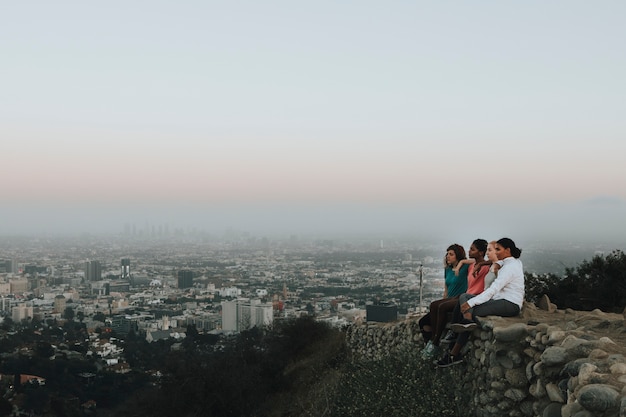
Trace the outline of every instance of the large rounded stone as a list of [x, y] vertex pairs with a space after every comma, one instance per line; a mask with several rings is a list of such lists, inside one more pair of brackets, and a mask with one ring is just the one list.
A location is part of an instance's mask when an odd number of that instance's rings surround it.
[[530, 383], [535, 375], [533, 371], [533, 367], [535, 363], [532, 361], [530, 361], [526, 366], [525, 370], [526, 374], [526, 378]]
[[610, 372], [613, 374], [626, 374], [626, 363], [616, 363], [610, 366]]
[[527, 400], [519, 404], [519, 408], [523, 415], [529, 417], [533, 415], [533, 401], [529, 401]]
[[589, 363], [583, 363], [580, 368], [578, 375], [580, 383], [583, 385], [587, 385], [591, 375], [598, 370], [598, 368], [595, 364]]
[[542, 417], [562, 417], [561, 410], [562, 404], [553, 402], [553, 403], [548, 404], [544, 409], [542, 415]]
[[514, 363], [512, 359], [509, 357], [506, 351], [499, 351], [496, 355], [496, 360], [499, 365], [506, 369], [511, 369], [514, 367]]
[[503, 381], [492, 381], [490, 385], [490, 387], [496, 390], [502, 391], [503, 390], [507, 387], [507, 383], [506, 385]]
[[608, 358], [609, 354], [605, 351], [601, 349], [594, 349], [590, 352], [589, 357], [589, 358], [594, 359], [604, 359]]
[[546, 394], [546, 390], [542, 380], [540, 379], [533, 384], [529, 387], [529, 393], [535, 398], [539, 398], [537, 399], [544, 397]]
[[561, 409], [561, 413], [562, 417], [571, 417], [576, 413], [584, 409], [583, 408], [579, 403], [573, 402], [562, 406]]
[[516, 402], [519, 402], [526, 398], [527, 394], [524, 390], [516, 388], [512, 388], [505, 391], [504, 396]]
[[580, 358], [573, 361], [569, 362], [562, 368], [561, 375], [564, 376], [578, 376], [581, 366], [586, 363], [591, 363], [591, 360], [587, 358]]
[[559, 388], [557, 384], [552, 383], [548, 383], [546, 386], [546, 390], [548, 397], [551, 401], [561, 403], [565, 403], [565, 399], [560, 388]]
[[559, 330], [550, 331], [547, 342], [546, 344], [550, 345], [554, 345], [564, 340], [566, 336], [565, 332], [559, 329]]
[[609, 409], [616, 408], [619, 406], [619, 392], [614, 388], [610, 386], [602, 384], [593, 384], [582, 387], [579, 391], [577, 398], [578, 402], [586, 409], [592, 411], [605, 411]]
[[494, 328], [493, 333], [495, 340], [499, 342], [508, 342], [519, 341], [525, 338], [527, 334], [527, 325], [523, 323], [516, 323], [506, 327], [500, 327]]
[[490, 378], [495, 380], [503, 378], [504, 374], [503, 368], [499, 366], [494, 366], [488, 369], [488, 374]]
[[549, 366], [561, 364], [567, 362], [567, 349], [562, 347], [550, 347], [545, 350], [541, 356], [541, 361], [545, 364], [543, 365]]
[[572, 335], [570, 335], [565, 338], [561, 344], [561, 348], [562, 347], [566, 349], [572, 349], [580, 345], [589, 345], [590, 343], [589, 341], [582, 339]]
[[525, 369], [519, 368], [513, 368], [515, 369], [510, 369], [505, 372], [505, 378], [512, 386], [516, 387], [520, 387], [527, 386], [528, 382], [526, 376]]

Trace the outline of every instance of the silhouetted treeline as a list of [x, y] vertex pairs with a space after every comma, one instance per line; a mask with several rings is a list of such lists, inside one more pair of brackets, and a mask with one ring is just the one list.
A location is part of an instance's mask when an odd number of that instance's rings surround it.
[[206, 350], [206, 340], [187, 339], [181, 350], [171, 352], [163, 359], [161, 372], [163, 376], [154, 388], [144, 390], [115, 411], [127, 416], [169, 417], [174, 415], [187, 416], [239, 416], [302, 415], [302, 404], [292, 395], [297, 391], [323, 381], [324, 376], [345, 362], [346, 350], [343, 333], [309, 317], [278, 322], [269, 330], [254, 329], [243, 332], [231, 340]]
[[534, 301], [544, 294], [548, 295], [551, 301], [561, 308], [571, 308], [577, 310], [587, 310], [600, 309], [604, 311], [622, 313], [626, 304], [626, 255], [620, 250], [616, 250], [607, 255], [596, 255], [590, 260], [585, 260], [575, 268], [567, 268], [562, 276], [555, 274], [534, 275], [526, 274], [526, 300]]

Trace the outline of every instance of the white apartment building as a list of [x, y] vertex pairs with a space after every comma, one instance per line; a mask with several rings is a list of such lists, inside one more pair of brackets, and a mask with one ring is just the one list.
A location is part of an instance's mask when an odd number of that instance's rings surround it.
[[26, 304], [28, 303], [20, 303], [19, 305], [12, 308], [12, 319], [14, 323], [20, 323], [22, 320], [33, 317], [33, 308], [32, 303]]
[[222, 309], [222, 330], [227, 331], [240, 331], [256, 327], [267, 326], [273, 324], [273, 307], [271, 303], [263, 303], [259, 300], [239, 299], [231, 301], [224, 301], [221, 303]]

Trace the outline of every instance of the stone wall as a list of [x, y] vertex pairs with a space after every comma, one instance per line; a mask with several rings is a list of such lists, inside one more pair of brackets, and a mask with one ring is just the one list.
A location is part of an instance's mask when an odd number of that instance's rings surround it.
[[[626, 417], [626, 356], [624, 319], [622, 315], [604, 313], [598, 310], [591, 312], [580, 312], [551, 308], [549, 312], [541, 312], [533, 305], [525, 304], [521, 317], [507, 318], [491, 316], [480, 319], [480, 327], [474, 331], [465, 349], [464, 362], [445, 369], [458, 374], [473, 397], [468, 416], [487, 417], [514, 416], [567, 417], [612, 416]], [[393, 323], [370, 323], [356, 324], [348, 328], [346, 336], [354, 357], [367, 360], [375, 360], [394, 353], [424, 347], [416, 317], [407, 320]]]

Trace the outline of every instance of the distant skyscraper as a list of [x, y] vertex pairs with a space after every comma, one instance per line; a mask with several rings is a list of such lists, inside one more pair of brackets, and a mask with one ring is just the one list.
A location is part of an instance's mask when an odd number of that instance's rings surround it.
[[18, 273], [18, 264], [17, 260], [13, 259], [9, 260], [6, 260], [5, 263], [5, 269], [7, 273], [11, 273], [15, 274]]
[[185, 288], [189, 288], [193, 286], [193, 272], [189, 270], [180, 270], [182, 271], [178, 271], [178, 288], [180, 289]]
[[85, 276], [85, 282], [100, 281], [102, 277], [101, 271], [102, 273], [101, 265], [99, 261], [87, 261], [84, 268]]
[[130, 259], [128, 258], [122, 258], [121, 261], [121, 271], [120, 278], [129, 280], [130, 278]]

